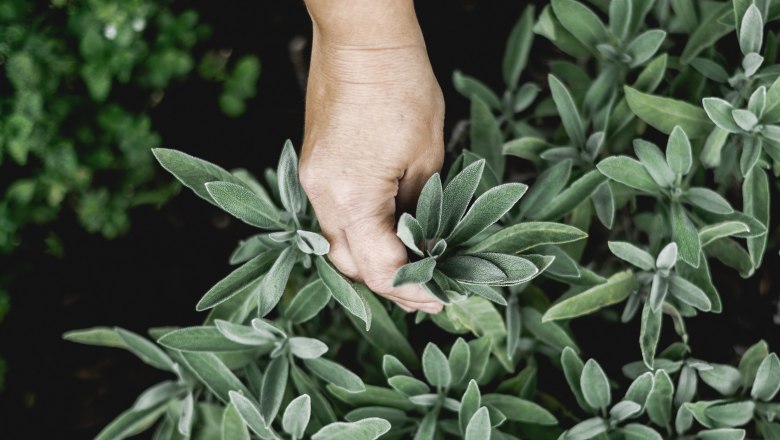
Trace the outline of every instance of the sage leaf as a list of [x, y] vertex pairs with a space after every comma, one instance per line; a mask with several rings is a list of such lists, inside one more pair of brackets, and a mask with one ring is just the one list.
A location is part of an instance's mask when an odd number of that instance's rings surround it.
[[586, 233], [572, 226], [564, 224], [548, 222], [523, 222], [504, 228], [479, 242], [469, 249], [470, 252], [522, 253], [544, 245], [569, 243], [581, 240], [588, 237]]
[[654, 312], [660, 313], [661, 308], [666, 298], [668, 292], [669, 282], [668, 277], [660, 273], [655, 273], [652, 279], [650, 294], [648, 300]]
[[672, 269], [675, 265], [677, 261], [678, 257], [678, 249], [676, 243], [673, 242], [666, 245], [659, 253], [655, 262], [655, 266], [659, 269], [667, 271]]
[[566, 159], [552, 166], [539, 175], [535, 183], [528, 191], [519, 204], [520, 209], [519, 214], [523, 216], [533, 217], [534, 213], [539, 211], [564, 189], [569, 179], [572, 166], [572, 160]]
[[444, 189], [442, 207], [442, 220], [439, 234], [444, 237], [449, 236], [452, 231], [458, 223], [465, 212], [480, 182], [485, 166], [485, 160], [479, 160], [467, 166], [450, 181]]
[[578, 179], [574, 182], [557, 196], [540, 212], [531, 217], [536, 220], [552, 220], [557, 219], [572, 211], [579, 206], [605, 181], [605, 177], [597, 170], [591, 170]]
[[145, 338], [133, 332], [117, 327], [115, 329], [118, 336], [124, 341], [126, 348], [147, 364], [159, 369], [167, 371], [173, 371], [173, 360], [161, 349], [153, 343]]
[[452, 377], [448, 361], [436, 344], [428, 343], [425, 349], [422, 357], [423, 371], [427, 380], [431, 385], [444, 388], [450, 385]]
[[316, 316], [330, 302], [331, 296], [330, 292], [321, 279], [316, 279], [302, 288], [293, 298], [288, 306], [284, 311], [285, 317], [295, 324], [299, 324], [308, 321]]
[[597, 216], [602, 224], [607, 228], [611, 230], [615, 216], [615, 205], [614, 196], [609, 182], [604, 182], [598, 186], [591, 196]]
[[562, 25], [567, 30], [580, 42], [585, 46], [592, 49], [598, 44], [608, 40], [608, 35], [606, 27], [599, 17], [588, 8], [581, 3], [575, 0], [553, 0], [551, 4], [555, 15]]
[[762, 44], [764, 24], [760, 10], [753, 3], [747, 10], [742, 19], [739, 34], [739, 42], [742, 53], [746, 55], [760, 51]]
[[284, 144], [277, 170], [278, 185], [281, 202], [285, 209], [292, 214], [294, 217], [304, 209], [306, 204], [306, 197], [301, 186], [298, 175], [298, 158], [291, 141], [288, 139]]
[[760, 86], [752, 93], [749, 99], [748, 104], [747, 110], [758, 117], [758, 119], [761, 119], [764, 113], [766, 107], [767, 101], [767, 90], [766, 86]]
[[699, 259], [701, 247], [698, 231], [679, 203], [672, 203], [671, 210], [672, 234], [674, 241], [677, 245], [680, 257], [683, 260], [694, 267], [698, 267], [700, 263]]
[[260, 413], [266, 427], [270, 427], [276, 417], [281, 405], [287, 385], [289, 373], [289, 359], [285, 356], [280, 356], [271, 360], [263, 378], [260, 399]]
[[662, 369], [658, 369], [655, 373], [654, 381], [655, 385], [649, 395], [646, 407], [647, 414], [654, 423], [660, 426], [667, 426], [671, 421], [672, 400], [674, 391], [674, 386], [667, 372]]
[[283, 413], [282, 424], [284, 431], [291, 435], [292, 439], [302, 439], [304, 435], [305, 430], [308, 425], [311, 414], [311, 400], [309, 396], [305, 394], [292, 400], [288, 405]]
[[641, 139], [636, 139], [633, 144], [635, 153], [642, 164], [659, 187], [666, 188], [671, 188], [675, 183], [675, 176], [670, 167], [667, 163], [664, 155], [656, 145]]
[[222, 440], [250, 440], [250, 435], [246, 425], [235, 406], [231, 403], [225, 407], [223, 414], [221, 425], [221, 436]]
[[211, 182], [219, 181], [232, 183], [238, 185], [244, 185], [241, 180], [219, 166], [176, 150], [161, 148], [153, 148], [152, 153], [164, 169], [168, 171], [182, 183], [200, 197], [216, 206], [219, 206], [206, 189], [205, 184]]
[[311, 372], [325, 381], [331, 384], [341, 388], [351, 393], [356, 393], [365, 391], [366, 387], [361, 379], [356, 375], [344, 367], [334, 362], [324, 358], [318, 358], [314, 359], [304, 359], [304, 364]]
[[73, 342], [90, 345], [118, 348], [127, 348], [127, 345], [114, 328], [102, 327], [93, 327], [89, 328], [69, 331], [63, 334], [63, 339]]
[[214, 201], [225, 211], [248, 224], [263, 229], [286, 229], [287, 225], [281, 222], [280, 214], [274, 206], [248, 189], [243, 186], [228, 182], [210, 182], [205, 184], [207, 191]]
[[594, 438], [599, 435], [608, 431], [609, 427], [608, 423], [600, 417], [594, 417], [580, 422], [567, 431], [564, 438], [567, 440], [585, 440]]
[[627, 103], [635, 115], [658, 130], [670, 135], [675, 126], [680, 126], [686, 133], [691, 140], [706, 136], [710, 131], [712, 127], [706, 113], [699, 108], [685, 102], [669, 98], [644, 93], [625, 85], [624, 90]]
[[417, 203], [416, 212], [418, 222], [423, 230], [423, 237], [428, 238], [438, 237], [437, 236], [442, 218], [442, 209], [443, 191], [439, 174], [435, 173], [426, 183], [421, 192]]
[[[272, 333], [258, 330], [251, 326], [237, 324], [227, 321], [216, 319], [214, 323], [218, 331], [227, 339], [236, 343], [249, 346], [256, 346], [274, 343], [276, 338]], [[166, 334], [168, 341], [172, 340], [170, 336]]]
[[573, 348], [567, 346], [562, 350], [561, 357], [561, 362], [563, 369], [565, 378], [580, 407], [589, 412], [593, 412], [593, 408], [583, 397], [580, 381], [584, 364]]
[[291, 337], [288, 341], [292, 354], [298, 358], [307, 359], [312, 359], [320, 357], [328, 351], [328, 346], [321, 341], [313, 338], [301, 337]]
[[737, 392], [742, 382], [741, 374], [739, 370], [729, 365], [716, 364], [712, 364], [712, 368], [699, 370], [698, 374], [701, 380], [724, 396], [730, 396]]
[[448, 363], [452, 378], [451, 382], [454, 386], [461, 383], [465, 380], [470, 364], [470, 358], [471, 356], [468, 344], [461, 338], [458, 338], [452, 346], [448, 358]]
[[466, 429], [464, 439], [467, 440], [482, 440], [490, 438], [490, 434], [491, 426], [489, 413], [487, 407], [482, 407], [475, 412], [475, 413], [471, 418]]
[[775, 353], [771, 353], [762, 361], [757, 370], [755, 380], [751, 389], [751, 397], [757, 400], [761, 400], [767, 402], [772, 401], [780, 389], [780, 360]]
[[555, 320], [566, 319], [582, 316], [593, 312], [607, 306], [618, 303], [626, 299], [631, 292], [636, 288], [636, 281], [631, 271], [626, 271], [617, 273], [608, 279], [606, 283], [597, 285], [583, 292], [568, 298], [554, 305], [546, 311], [542, 318], [543, 322]]
[[645, 271], [652, 271], [655, 267], [655, 262], [652, 256], [647, 252], [628, 242], [611, 241], [607, 243], [610, 251], [619, 258]]
[[397, 376], [393, 376], [388, 379], [388, 384], [397, 391], [407, 396], [411, 397], [420, 395], [430, 393], [430, 388], [426, 383], [416, 378], [404, 375], [399, 375]]
[[714, 421], [719, 427], [736, 427], [744, 425], [750, 421], [753, 417], [755, 407], [755, 403], [751, 401], [744, 401], [740, 402], [736, 402], [710, 406], [705, 409], [705, 415]]
[[654, 383], [654, 377], [652, 372], [647, 372], [635, 378], [629, 387], [625, 395], [624, 400], [632, 401], [640, 405], [643, 410], [645, 407], [649, 394], [653, 387]]
[[395, 287], [407, 284], [422, 284], [430, 281], [433, 277], [433, 273], [436, 266], [436, 260], [432, 257], [428, 257], [421, 260], [405, 264], [397, 270], [393, 280], [393, 286]]
[[692, 163], [692, 149], [687, 135], [683, 129], [679, 126], [675, 126], [672, 131], [669, 137], [667, 146], [666, 155], [667, 162], [672, 171], [679, 175], [686, 175], [690, 171]]
[[524, 325], [529, 332], [538, 339], [554, 348], [561, 350], [568, 346], [577, 350], [577, 345], [565, 330], [556, 323], [548, 321], [543, 323], [542, 318], [542, 313], [531, 307], [524, 307], [521, 313]]
[[162, 404], [155, 407], [140, 411], [131, 409], [126, 411], [121, 414], [102, 429], [95, 438], [95, 440], [107, 440], [122, 439], [133, 436], [147, 429], [156, 422], [159, 417], [165, 412], [166, 407]]
[[528, 5], [524, 10], [522, 15], [512, 29], [508, 38], [502, 64], [502, 73], [504, 82], [509, 90], [515, 90], [521, 75], [527, 64], [530, 51], [533, 40], [533, 28], [535, 16], [535, 9], [533, 5]]
[[179, 433], [185, 437], [190, 437], [194, 413], [194, 399], [192, 394], [188, 393], [186, 397], [181, 402], [179, 415], [179, 419], [177, 427]]
[[238, 391], [244, 393], [244, 395], [252, 395], [244, 385], [222, 361], [214, 353], [181, 352], [181, 356], [185, 363], [204, 385], [216, 395], [221, 400], [225, 403], [231, 402], [229, 391]]
[[551, 413], [536, 403], [514, 396], [502, 394], [485, 394], [482, 398], [482, 404], [499, 410], [510, 420], [525, 423], [544, 425], [555, 425], [559, 422]]
[[235, 391], [229, 391], [230, 402], [236, 409], [241, 418], [252, 431], [262, 439], [272, 439], [276, 437], [268, 427], [269, 424], [264, 420], [257, 405], [244, 395]]
[[497, 95], [484, 84], [472, 77], [464, 74], [460, 70], [455, 70], [453, 73], [452, 81], [455, 88], [460, 94], [471, 100], [478, 98], [494, 110], [501, 110], [501, 101]]
[[[251, 349], [252, 347], [246, 344], [237, 342], [228, 338], [215, 326], [198, 326], [179, 329], [170, 332], [161, 337], [157, 342], [161, 345], [168, 348], [176, 350], [194, 352], [224, 352]], [[253, 342], [258, 341], [253, 338]]]
[[368, 306], [363, 296], [353, 287], [351, 283], [340, 274], [322, 257], [318, 256], [315, 260], [317, 271], [321, 279], [330, 292], [334, 299], [346, 309], [350, 313], [358, 318], [365, 323], [366, 331], [370, 330], [371, 320], [371, 310]]
[[297, 259], [297, 255], [292, 247], [287, 247], [279, 256], [263, 278], [258, 293], [258, 314], [261, 318], [266, 315], [276, 307], [283, 294], [293, 268]]
[[650, 427], [643, 425], [635, 423], [631, 423], [623, 427], [622, 431], [625, 436], [626, 440], [663, 440], [663, 438], [657, 431]]
[[620, 422], [632, 417], [638, 414], [642, 409], [640, 405], [634, 402], [629, 400], [619, 402], [611, 408], [609, 412], [610, 420], [616, 422]]
[[296, 231], [297, 237], [298, 248], [306, 254], [312, 254], [320, 256], [325, 255], [330, 251], [330, 244], [321, 234], [303, 230]]
[[652, 305], [647, 301], [644, 306], [641, 318], [640, 333], [640, 347], [644, 363], [648, 368], [653, 369], [654, 365], [655, 355], [662, 325], [662, 313], [654, 311]]
[[591, 407], [604, 409], [610, 404], [611, 398], [611, 393], [608, 379], [601, 367], [595, 360], [591, 359], [584, 364], [580, 379], [580, 386], [585, 400]]
[[[585, 143], [585, 130], [583, 121], [578, 109], [569, 91], [563, 83], [551, 73], [548, 77], [549, 86], [556, 106], [565, 130], [574, 145], [578, 147], [584, 147]], [[562, 0], [564, 1], [578, 4], [577, 2], [569, 0]]]
[[390, 430], [391, 425], [388, 421], [378, 418], [367, 418], [359, 421], [347, 423], [345, 422], [336, 422], [323, 427], [311, 436], [312, 440], [373, 440], [377, 439]]
[[632, 158], [625, 156], [613, 156], [605, 159], [597, 164], [598, 171], [607, 177], [620, 183], [643, 192], [654, 194], [659, 193], [659, 186], [640, 162]]
[[196, 311], [202, 311], [212, 308], [230, 299], [239, 292], [265, 273], [274, 263], [279, 255], [274, 252], [264, 252], [245, 263], [241, 266], [234, 270], [210, 289], [206, 293], [196, 305]]
[[448, 243], [452, 244], [464, 242], [478, 234], [496, 222], [518, 202], [527, 189], [526, 185], [518, 183], [506, 183], [490, 189], [476, 199], [474, 203], [454, 229], [447, 239]]
[[718, 214], [729, 214], [735, 211], [734, 210], [726, 199], [718, 193], [707, 188], [699, 187], [691, 187], [685, 193], [685, 199], [693, 205], [705, 210]]
[[[769, 180], [766, 172], [758, 168], [754, 168], [747, 176], [742, 186], [743, 200], [743, 209], [746, 214], [753, 217], [764, 225], [768, 227], [770, 219], [770, 201]], [[747, 245], [753, 267], [758, 268], [761, 264], [767, 243], [768, 233], [757, 236], [748, 238]]]
[[471, 149], [477, 156], [485, 158], [489, 167], [495, 171], [497, 177], [502, 177], [504, 173], [505, 159], [502, 152], [503, 143], [503, 139], [500, 128], [496, 120], [493, 116], [487, 104], [478, 97], [473, 97], [471, 104], [471, 119], [470, 140]]
[[743, 130], [736, 123], [732, 114], [733, 108], [729, 102], [719, 98], [704, 98], [702, 101], [703, 107], [709, 119], [722, 129], [730, 133], [739, 133]]
[[417, 220], [407, 213], [403, 213], [399, 219], [397, 230], [397, 235], [401, 241], [405, 244], [407, 248], [411, 250], [418, 256], [423, 256], [423, 253], [420, 249], [420, 243], [424, 241], [425, 237], [423, 228]]
[[649, 30], [641, 34], [628, 44], [626, 48], [626, 52], [631, 58], [630, 67], [636, 67], [641, 65], [648, 61], [658, 50], [666, 37], [666, 32], [658, 29]]

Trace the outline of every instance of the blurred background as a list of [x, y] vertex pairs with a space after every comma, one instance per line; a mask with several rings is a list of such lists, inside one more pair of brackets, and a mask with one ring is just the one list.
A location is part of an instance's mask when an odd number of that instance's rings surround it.
[[[203, 318], [194, 312], [195, 301], [230, 270], [226, 259], [239, 238], [251, 231], [177, 186], [154, 162], [149, 148], [160, 146], [178, 149], [229, 168], [244, 167], [257, 174], [275, 164], [285, 138], [300, 146], [303, 125], [304, 95], [303, 90], [311, 31], [303, 1], [239, 1], [89, 0], [0, 0], [0, 438], [90, 438], [132, 402], [140, 391], [163, 377], [124, 352], [71, 344], [60, 339], [63, 331], [99, 325], [118, 325], [141, 333], [150, 326], [193, 325]], [[450, 80], [457, 68], [497, 89], [501, 81], [501, 62], [506, 38], [527, 1], [427, 0], [416, 5], [433, 66], [447, 102], [446, 137], [469, 112], [469, 101], [456, 93]], [[712, 351], [709, 361], [726, 361], [722, 344], [748, 344], [768, 335], [770, 344], [778, 347], [777, 326], [771, 323], [778, 306], [760, 293], [779, 257], [770, 252], [761, 275], [737, 285], [721, 284], [725, 304], [734, 314], [701, 316], [692, 325], [713, 336], [700, 349]], [[637, 332], [584, 318], [575, 328], [589, 333], [589, 340], [635, 339]], [[632, 359], [634, 353], [612, 353], [608, 343], [586, 348], [590, 356]], [[537, 38], [531, 60], [540, 60], [553, 46]], [[531, 62], [530, 71], [544, 81], [543, 61]]]

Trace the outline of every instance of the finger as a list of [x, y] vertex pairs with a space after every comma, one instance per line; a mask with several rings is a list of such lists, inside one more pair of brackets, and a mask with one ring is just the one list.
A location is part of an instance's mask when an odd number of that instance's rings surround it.
[[373, 291], [383, 296], [418, 303], [431, 303], [431, 296], [419, 285], [407, 285], [394, 288], [392, 282], [397, 270], [408, 261], [406, 249], [395, 234], [393, 213], [394, 208], [389, 213], [365, 217], [344, 230], [355, 263], [365, 284]]
[[398, 195], [396, 201], [401, 210], [413, 212], [421, 191], [428, 180], [432, 175], [440, 171], [442, 163], [442, 158], [438, 155], [434, 155], [417, 161], [408, 168], [403, 176], [399, 181]]
[[395, 303], [401, 308], [407, 312], [415, 312], [419, 310], [427, 313], [436, 314], [443, 310], [443, 305], [439, 303], [434, 302], [428, 303], [414, 303], [402, 300], [394, 300]]

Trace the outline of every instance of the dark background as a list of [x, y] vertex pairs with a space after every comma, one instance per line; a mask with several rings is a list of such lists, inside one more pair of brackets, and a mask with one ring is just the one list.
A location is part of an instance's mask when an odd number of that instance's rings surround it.
[[[161, 210], [145, 207], [132, 211], [132, 231], [113, 242], [85, 233], [69, 211], [56, 225], [26, 231], [22, 248], [14, 254], [15, 261], [2, 264], [17, 271], [12, 289], [12, 311], [0, 328], [0, 353], [8, 363], [6, 390], [0, 394], [0, 438], [91, 438], [120, 412], [130, 406], [141, 390], [168, 376], [149, 367], [122, 350], [84, 346], [63, 341], [60, 334], [68, 330], [99, 325], [117, 325], [142, 333], [151, 326], [196, 324], [204, 317], [194, 312], [194, 304], [207, 289], [229, 271], [227, 257], [239, 238], [250, 234], [252, 229], [236, 222], [185, 190]], [[265, 167], [274, 165], [285, 138], [300, 146], [303, 124], [304, 98], [288, 53], [288, 44], [295, 35], [310, 38], [310, 21], [301, 1], [214, 2], [202, 0], [178, 6], [197, 9], [202, 21], [211, 25], [214, 33], [198, 50], [231, 49], [234, 56], [257, 54], [263, 65], [256, 98], [250, 101], [246, 114], [236, 120], [223, 115], [216, 104], [220, 87], [196, 78], [171, 86], [160, 105], [150, 112], [157, 130], [162, 134], [165, 147], [176, 148], [229, 168], [242, 166], [260, 175]], [[448, 137], [456, 121], [468, 117], [468, 101], [456, 93], [451, 84], [452, 71], [457, 68], [484, 81], [495, 90], [502, 90], [500, 69], [506, 37], [527, 2], [519, 1], [418, 1], [416, 5], [434, 70], [444, 91], [447, 108], [445, 133]], [[736, 348], [766, 337], [776, 350], [780, 345], [777, 328], [771, 321], [777, 307], [770, 301], [770, 268], [779, 266], [776, 249], [769, 249], [763, 272], [747, 282], [739, 279], [732, 270], [712, 267], [729, 316], [706, 314], [688, 323], [697, 356], [711, 361], [734, 362]], [[583, 343], [586, 354], [613, 368], [610, 373], [619, 378], [618, 366], [639, 357], [638, 351], [616, 352], [613, 347], [637, 347], [638, 326], [606, 323], [601, 319], [584, 318], [574, 323], [575, 336]], [[538, 72], [537, 82], [544, 82], [545, 67], [537, 60], [547, 58], [553, 47], [537, 36], [526, 80]], [[43, 239], [52, 231], [61, 236], [65, 251], [63, 259], [44, 253]]]

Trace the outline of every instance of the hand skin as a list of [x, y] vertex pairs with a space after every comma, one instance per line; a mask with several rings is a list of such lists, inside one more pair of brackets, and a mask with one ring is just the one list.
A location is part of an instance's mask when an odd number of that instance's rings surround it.
[[406, 285], [392, 288], [392, 280], [397, 269], [407, 262], [407, 250], [395, 234], [395, 216], [398, 209], [414, 212], [414, 205], [424, 184], [429, 177], [440, 170], [444, 155], [443, 136], [444, 102], [440, 88], [433, 73], [411, 0], [307, 0], [306, 4], [313, 21], [313, 45], [307, 90], [304, 140], [300, 163], [300, 178], [331, 247], [328, 257], [339, 270], [350, 278], [364, 283], [376, 293], [393, 301], [408, 312], [420, 310], [436, 314], [443, 309], [420, 285]]

